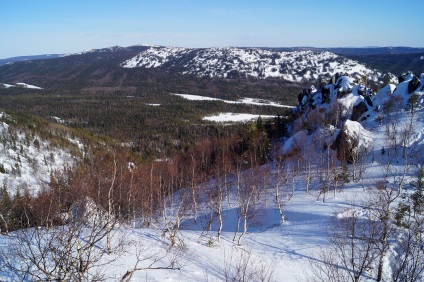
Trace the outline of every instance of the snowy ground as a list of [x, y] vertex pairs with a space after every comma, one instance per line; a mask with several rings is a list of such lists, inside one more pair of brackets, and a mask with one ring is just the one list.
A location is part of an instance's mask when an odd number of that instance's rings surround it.
[[[186, 225], [181, 232], [181, 236], [188, 249], [185, 252], [181, 270], [152, 270], [144, 272], [137, 272], [132, 281], [224, 281], [225, 266], [230, 263], [236, 264], [237, 258], [242, 253], [246, 251], [251, 253], [251, 260], [273, 269], [275, 281], [302, 281], [308, 274], [310, 260], [315, 260], [320, 246], [324, 247], [328, 243], [326, 239], [326, 229], [336, 209], [345, 207], [345, 201], [360, 190], [353, 189], [325, 203], [316, 201], [316, 195], [307, 195], [303, 192], [298, 192], [295, 197], [285, 208], [286, 222], [280, 226], [280, 219], [277, 211], [271, 207], [262, 211], [262, 216], [256, 226], [252, 228], [243, 240], [242, 246], [236, 246], [233, 241], [236, 214], [234, 210], [227, 210], [225, 231], [221, 242], [214, 241], [213, 246], [208, 246], [208, 241], [210, 237], [214, 238], [215, 233], [203, 234], [196, 225]], [[162, 240], [159, 233], [154, 230], [148, 229], [141, 229], [134, 231], [141, 236], [146, 245], [155, 245]], [[112, 273], [119, 273], [119, 267]], [[234, 259], [230, 261], [231, 255]]]
[[293, 106], [283, 105], [270, 101], [260, 99], [248, 98], [244, 98], [237, 101], [233, 101], [216, 98], [213, 98], [205, 96], [186, 94], [173, 94], [173, 95], [179, 96], [185, 99], [195, 101], [221, 101], [225, 103], [234, 104], [245, 104], [261, 106], [283, 107], [284, 108], [293, 108]]
[[[185, 99], [195, 101], [221, 101], [225, 103], [234, 104], [244, 104], [260, 106], [267, 106], [289, 108], [293, 108], [292, 106], [284, 105], [279, 104], [271, 101], [266, 100], [249, 98], [245, 98], [235, 101], [226, 100], [204, 96], [187, 94], [172, 94], [178, 96], [179, 96]], [[224, 122], [244, 122], [254, 120], [256, 120], [259, 116], [263, 118], [273, 118], [276, 116], [262, 115], [258, 115], [246, 113], [220, 113], [204, 117], [203, 119], [209, 121], [226, 123]]]
[[258, 119], [259, 117], [266, 118], [275, 118], [275, 116], [265, 115], [246, 114], [228, 113], [218, 113], [220, 114], [203, 117], [203, 120], [218, 122], [224, 122], [222, 123], [229, 122], [242, 122], [254, 120]]
[[2, 87], [6, 88], [15, 87], [25, 88], [32, 89], [42, 89], [42, 88], [37, 86], [21, 82], [20, 83], [16, 83], [15, 85], [3, 83], [0, 83], [0, 88]]
[[[180, 241], [185, 247], [183, 252], [179, 254], [174, 254], [158, 262], [155, 266], [168, 266], [170, 259], [177, 257], [177, 264], [178, 270], [146, 270], [135, 272], [132, 281], [225, 281], [225, 269], [230, 265], [237, 265], [243, 255], [249, 254], [248, 264], [262, 265], [272, 270], [274, 281], [281, 281], [294, 282], [303, 281], [312, 274], [310, 268], [310, 263], [317, 260], [319, 250], [329, 244], [327, 240], [327, 228], [336, 214], [349, 207], [348, 202], [355, 200], [361, 200], [365, 192], [356, 184], [349, 185], [342, 193], [337, 193], [335, 198], [331, 193], [325, 202], [317, 201], [317, 193], [313, 190], [308, 196], [299, 180], [294, 197], [284, 206], [285, 223], [281, 224], [278, 212], [270, 198], [268, 207], [261, 210], [239, 247], [232, 241], [236, 224], [236, 214], [235, 203], [231, 202], [224, 212], [224, 230], [221, 242], [216, 242], [216, 226], [209, 232], [202, 231], [201, 216], [197, 225], [189, 216], [184, 220], [179, 235]], [[140, 265], [144, 267], [152, 263], [154, 257], [164, 254], [169, 246], [169, 241], [162, 237], [162, 232], [154, 228], [131, 228], [123, 231], [123, 236], [127, 237], [127, 241], [135, 241], [138, 245], [132, 245], [122, 257], [102, 268], [109, 281], [118, 281], [129, 270], [134, 266], [137, 249], [148, 259]]]

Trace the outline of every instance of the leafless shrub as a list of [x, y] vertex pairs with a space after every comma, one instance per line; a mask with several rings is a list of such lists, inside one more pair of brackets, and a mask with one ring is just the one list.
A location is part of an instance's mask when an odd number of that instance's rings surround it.
[[254, 256], [250, 250], [247, 250], [235, 248], [229, 253], [231, 254], [224, 253], [224, 264], [222, 268], [222, 273], [223, 277], [226, 282], [243, 282], [254, 281], [269, 282], [276, 281], [274, 277], [274, 265], [268, 265], [261, 261], [260, 257]]

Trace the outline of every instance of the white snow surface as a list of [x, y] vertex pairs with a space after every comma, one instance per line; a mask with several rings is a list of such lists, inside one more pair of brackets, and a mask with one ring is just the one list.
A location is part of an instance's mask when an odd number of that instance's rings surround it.
[[16, 86], [21, 87], [33, 89], [43, 89], [40, 87], [24, 83], [16, 83]]
[[195, 101], [221, 101], [225, 103], [234, 104], [247, 104], [261, 106], [283, 107], [284, 108], [295, 108], [292, 106], [284, 105], [276, 103], [271, 101], [260, 99], [250, 98], [246, 98], [240, 99], [236, 101], [225, 100], [223, 99], [215, 98], [204, 96], [188, 94], [179, 94], [173, 93], [172, 95], [180, 96], [181, 97], [188, 100]]
[[218, 113], [220, 114], [203, 117], [203, 120], [211, 121], [216, 122], [242, 122], [254, 120], [258, 119], [259, 117], [264, 118], [275, 118], [275, 116], [267, 115], [259, 115], [244, 113]]
[[279, 77], [289, 81], [298, 82], [305, 80], [318, 79], [319, 76], [326, 75], [332, 76], [336, 73], [347, 73], [354, 77], [358, 78], [362, 75], [367, 74], [373, 81], [381, 81], [382, 74], [375, 70], [370, 69], [358, 62], [329, 52], [297, 51], [291, 52], [283, 52], [273, 51], [256, 48], [237, 48], [233, 47], [221, 48], [196, 49], [176, 47], [165, 47], [155, 46], [122, 63], [121, 66], [125, 68], [134, 68], [139, 67], [150, 68], [165, 67], [170, 69], [175, 68], [183, 74], [223, 78], [251, 76], [260, 78]]
[[146, 68], [155, 68], [160, 66], [168, 62], [172, 57], [177, 59], [190, 52], [191, 52], [191, 49], [179, 47], [169, 47], [165, 48], [157, 47], [151, 47], [151, 48], [141, 53], [133, 58], [126, 61], [122, 63], [122, 67], [127, 68], [132, 68], [142, 66]]
[[306, 156], [309, 158], [318, 158], [318, 156], [322, 151], [324, 146], [329, 146], [334, 142], [338, 135], [340, 131], [332, 126], [326, 127], [321, 127], [312, 133], [308, 133], [307, 131], [303, 130], [296, 133], [285, 142], [282, 148], [282, 154], [288, 156], [292, 156], [300, 154], [302, 156]]
[[32, 89], [43, 89], [43, 88], [33, 85], [21, 82], [17, 83], [15, 85], [3, 83], [0, 83], [0, 89], [1, 87], [2, 85], [5, 88], [18, 87]]
[[340, 86], [339, 90], [342, 91], [347, 91], [352, 89], [355, 81], [355, 79], [351, 77], [345, 76], [341, 76], [336, 83], [336, 84], [340, 84]]
[[14, 86], [10, 84], [0, 83], [0, 87], [9, 88]]
[[396, 88], [396, 86], [392, 84], [388, 84], [381, 89], [375, 94], [375, 98], [374, 99], [378, 105], [382, 105], [386, 103], [393, 92]]
[[373, 140], [373, 134], [369, 131], [365, 129], [364, 128], [359, 122], [355, 121], [347, 120], [344, 125], [344, 129], [348, 134], [350, 136], [354, 137], [359, 142], [358, 145], [358, 149], [367, 148], [369, 148]]

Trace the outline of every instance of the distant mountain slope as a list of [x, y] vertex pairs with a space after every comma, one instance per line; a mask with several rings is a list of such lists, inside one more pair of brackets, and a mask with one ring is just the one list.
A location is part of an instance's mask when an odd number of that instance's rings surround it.
[[0, 59], [0, 66], [11, 63], [24, 61], [35, 60], [50, 59], [57, 58], [63, 56], [60, 54], [45, 54], [47, 55], [42, 55], [26, 56], [12, 57], [10, 58]]
[[294, 82], [316, 80], [321, 76], [331, 76], [338, 72], [347, 73], [352, 76], [359, 77], [366, 74], [374, 81], [379, 81], [383, 79], [383, 74], [358, 62], [327, 51], [293, 51], [287, 52], [266, 50], [257, 48], [220, 48], [198, 49], [167, 47], [153, 47], [124, 62], [120, 65], [125, 68], [160, 68], [184, 74], [216, 78], [233, 78], [250, 76], [260, 78], [277, 77]]
[[388, 55], [415, 54], [424, 52], [424, 48], [404, 47], [331, 47], [327, 48], [307, 47], [279, 47], [275, 48], [262, 48], [274, 51], [310, 51], [321, 52], [328, 51], [340, 55], [360, 55], [358, 56], [367, 55]]
[[[120, 93], [124, 95], [141, 96], [167, 94], [171, 92], [204, 95], [227, 99], [244, 97], [246, 92], [258, 93], [258, 98], [273, 99], [277, 96], [284, 97], [282, 103], [290, 103], [286, 93], [302, 88], [322, 77], [328, 78], [337, 72], [346, 73], [356, 78], [366, 74], [370, 81], [387, 81], [386, 73], [391, 72], [396, 76], [408, 70], [419, 73], [424, 67], [423, 53], [417, 53], [421, 48], [396, 47], [366, 48], [314, 48], [306, 47], [284, 48], [206, 48], [198, 49], [137, 45], [139, 46], [122, 47], [116, 46], [107, 48], [90, 50], [57, 58], [22, 61], [0, 66], [0, 84], [11, 85], [22, 82], [38, 86], [46, 91], [67, 91], [88, 93]], [[284, 88], [283, 94], [275, 90]]]
[[325, 48], [303, 47], [296, 47], [286, 48], [266, 48], [264, 49], [275, 51], [308, 51], [321, 52], [328, 51], [348, 58], [359, 62], [366, 65], [370, 68], [376, 69], [386, 73], [390, 72], [397, 76], [405, 72], [411, 71], [414, 73], [419, 73], [424, 70], [424, 48], [400, 47], [374, 47], [352, 48]]
[[63, 89], [77, 89], [81, 87], [106, 86], [120, 86], [126, 75], [120, 68], [119, 64], [123, 61], [134, 56], [140, 52], [148, 48], [143, 46], [135, 46], [127, 48], [117, 47], [113, 47], [87, 51], [75, 54], [70, 54], [59, 58], [44, 60], [34, 60], [19, 62], [2, 66], [0, 68], [0, 83], [12, 84], [23, 81], [39, 86], [46, 89], [58, 88]]
[[411, 71], [414, 73], [419, 73], [424, 71], [424, 50], [420, 53], [398, 54], [389, 54], [367, 55], [353, 55], [349, 56], [349, 58], [363, 62], [367, 64], [368, 66], [389, 72], [393, 73], [397, 76], [405, 72]]

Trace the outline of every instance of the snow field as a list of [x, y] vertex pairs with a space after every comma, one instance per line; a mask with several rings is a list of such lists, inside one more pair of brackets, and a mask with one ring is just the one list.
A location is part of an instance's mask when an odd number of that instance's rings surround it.
[[16, 83], [15, 85], [10, 84], [0, 83], [0, 89], [1, 87], [2, 85], [5, 88], [18, 87], [30, 89], [43, 89], [43, 88], [33, 85], [21, 82], [20, 83]]

